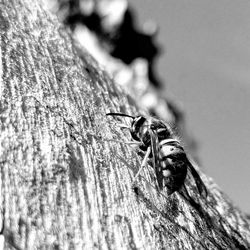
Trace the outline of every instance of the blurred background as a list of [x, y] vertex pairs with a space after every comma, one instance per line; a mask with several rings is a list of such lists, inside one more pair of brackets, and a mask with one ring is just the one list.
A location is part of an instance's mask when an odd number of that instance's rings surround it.
[[212, 0], [208, 1], [200, 0], [180, 1], [170, 0], [131, 0], [130, 2], [138, 15], [137, 20], [141, 25], [148, 20], [154, 20], [159, 26], [157, 41], [164, 50], [157, 63], [157, 72], [165, 83], [167, 89], [182, 105], [188, 126], [198, 143], [198, 153], [203, 169], [243, 211], [250, 213], [250, 125], [250, 37], [250, 1], [243, 0], [239, 1], [229, 0]]
[[250, 213], [250, 169], [249, 165], [250, 159], [250, 114], [250, 1], [220, 0], [212, 0], [208, 1], [200, 0], [128, 0], [129, 5], [134, 9], [128, 9], [127, 0], [53, 0], [48, 3], [60, 3], [50, 7], [72, 31], [75, 37], [105, 68], [117, 83], [121, 84], [139, 103], [141, 107], [146, 107], [150, 112], [163, 120], [171, 122], [176, 125], [183, 136], [188, 148], [194, 156], [198, 156], [201, 167], [243, 211]]

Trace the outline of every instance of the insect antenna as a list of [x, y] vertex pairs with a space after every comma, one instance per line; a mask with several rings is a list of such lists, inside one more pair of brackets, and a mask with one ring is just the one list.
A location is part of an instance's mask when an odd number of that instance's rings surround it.
[[122, 116], [129, 117], [133, 119], [135, 119], [135, 117], [127, 114], [121, 113], [111, 113], [113, 112], [105, 114], [108, 116], [108, 115], [113, 116]]

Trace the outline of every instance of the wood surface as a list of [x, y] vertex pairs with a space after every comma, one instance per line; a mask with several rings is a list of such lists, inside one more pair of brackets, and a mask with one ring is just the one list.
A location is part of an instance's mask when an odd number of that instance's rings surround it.
[[[159, 192], [155, 187], [155, 180], [153, 169], [148, 165], [136, 182], [136, 193], [132, 187], [132, 181], [140, 166], [142, 159], [133, 148], [123, 143], [130, 140], [130, 134], [117, 126], [118, 121], [129, 125], [130, 119], [106, 117], [107, 112], [123, 112], [134, 115], [140, 114], [140, 110], [132, 99], [121, 88], [117, 86], [86, 51], [73, 42], [69, 32], [36, 0], [1, 0], [0, 5], [0, 178], [1, 237], [5, 239], [4, 249], [146, 249], [250, 249], [250, 240], [249, 221], [246, 217], [215, 184], [212, 179], [201, 173], [202, 178], [209, 192], [207, 199], [201, 198], [192, 178], [187, 178], [186, 185], [192, 201], [185, 200], [180, 194], [176, 193], [167, 198], [165, 191]], [[246, 190], [242, 190], [243, 195], [247, 195]]]

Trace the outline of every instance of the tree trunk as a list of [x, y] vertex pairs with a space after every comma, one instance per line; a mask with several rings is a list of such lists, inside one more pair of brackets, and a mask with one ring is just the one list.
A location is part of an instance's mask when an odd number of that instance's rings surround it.
[[250, 249], [250, 239], [249, 222], [246, 218], [217, 187], [211, 179], [201, 174], [209, 192], [207, 199], [201, 199], [192, 180], [188, 177], [186, 184], [193, 201], [186, 201], [178, 192], [169, 197], [156, 189], [154, 176], [151, 166], [147, 167], [136, 182], [137, 192], [132, 189], [132, 181], [140, 166], [141, 158], [133, 149], [122, 142], [130, 140], [129, 133], [120, 129], [117, 125], [114, 118], [106, 117], [107, 111], [122, 112], [134, 115], [139, 113], [134, 101], [114, 84], [88, 53], [74, 44], [70, 36], [52, 15], [47, 12], [34, 0], [2, 0], [0, 10], [1, 53], [0, 58], [0, 120], [1, 130], [0, 139], [1, 143], [0, 154], [0, 188], [1, 224], [5, 225], [0, 229], [5, 241], [5, 249]]

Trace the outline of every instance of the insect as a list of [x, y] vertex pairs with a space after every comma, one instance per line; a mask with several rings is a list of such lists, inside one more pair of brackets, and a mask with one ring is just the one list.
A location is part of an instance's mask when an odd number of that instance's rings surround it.
[[186, 189], [184, 184], [188, 171], [194, 179], [200, 195], [207, 197], [207, 190], [199, 175], [189, 160], [179, 140], [176, 139], [169, 125], [155, 118], [146, 118], [142, 116], [132, 116], [121, 113], [107, 113], [108, 116], [122, 116], [132, 118], [131, 126], [122, 125], [121, 127], [129, 129], [131, 136], [133, 140], [130, 144], [137, 144], [138, 146], [145, 155], [140, 168], [136, 175], [134, 180], [136, 180], [141, 171], [147, 164], [148, 159], [151, 160], [155, 173], [158, 187], [161, 191], [166, 186], [168, 196], [176, 191], [180, 191], [183, 186], [186, 191]]

